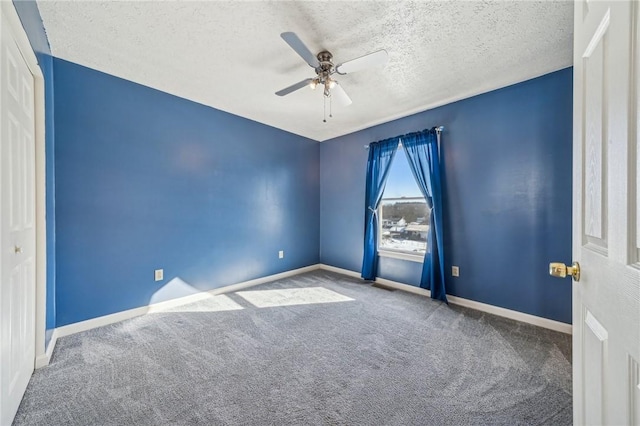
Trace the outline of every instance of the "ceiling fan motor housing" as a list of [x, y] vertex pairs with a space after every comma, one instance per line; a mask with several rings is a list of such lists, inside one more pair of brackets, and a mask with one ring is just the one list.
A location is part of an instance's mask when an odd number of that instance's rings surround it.
[[332, 55], [330, 52], [326, 51], [322, 51], [317, 54], [317, 58], [320, 63], [320, 64], [319, 68], [328, 69], [332, 68], [333, 66], [332, 59]]
[[330, 76], [334, 71], [334, 66], [332, 62], [332, 54], [327, 51], [321, 51], [316, 56], [319, 62], [319, 66], [315, 70], [318, 76], [316, 79], [317, 84], [322, 84], [325, 88], [324, 92], [325, 96], [330, 96], [330, 88], [329, 86], [332, 80], [331, 80]]

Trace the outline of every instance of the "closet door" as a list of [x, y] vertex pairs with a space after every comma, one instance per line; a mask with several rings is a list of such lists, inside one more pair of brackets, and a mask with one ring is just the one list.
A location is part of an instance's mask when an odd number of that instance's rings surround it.
[[2, 20], [0, 40], [0, 257], [0, 425], [9, 425], [13, 420], [34, 368], [35, 344], [35, 207], [34, 80], [18, 48], [5, 17], [0, 16]]

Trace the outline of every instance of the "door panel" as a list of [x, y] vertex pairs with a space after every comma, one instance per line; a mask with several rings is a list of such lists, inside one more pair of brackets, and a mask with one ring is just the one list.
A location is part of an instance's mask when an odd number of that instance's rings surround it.
[[11, 159], [8, 165], [9, 173], [7, 177], [10, 201], [10, 218], [9, 227], [10, 231], [15, 232], [20, 231], [20, 226], [21, 210], [22, 204], [20, 200], [22, 194], [20, 190], [17, 186], [17, 177], [21, 175], [21, 162], [19, 161], [21, 148], [20, 139], [20, 127], [16, 117], [8, 110], [8, 120], [7, 127], [8, 133], [6, 142], [9, 144], [9, 158]]
[[22, 313], [26, 308], [26, 295], [23, 289], [27, 283], [25, 269], [23, 265], [19, 265], [12, 272], [10, 283], [11, 282], [9, 298], [10, 302], [9, 313], [12, 319], [10, 330], [10, 364], [13, 368], [10, 370], [10, 380], [9, 393], [14, 392], [20, 381], [21, 372], [19, 368], [22, 362], [23, 351], [26, 341], [26, 327], [24, 315]]
[[583, 396], [585, 403], [585, 410], [586, 418], [593, 419], [598, 419], [598, 423], [604, 423], [604, 396], [602, 392], [606, 379], [607, 370], [605, 365], [605, 361], [607, 357], [607, 349], [608, 333], [606, 330], [589, 311], [585, 309], [586, 312], [583, 330], [583, 341], [584, 365], [590, 367], [583, 372], [584, 380]]
[[636, 1], [604, 1], [575, 2], [574, 33], [574, 121], [573, 256], [581, 265], [581, 281], [573, 283], [574, 405], [574, 424], [638, 424], [638, 369], [636, 360], [640, 359], [640, 268], [633, 264], [638, 261], [638, 175], [638, 141], [637, 134], [638, 100], [636, 87], [637, 33], [638, 13]]
[[26, 117], [33, 118], [34, 116], [34, 99], [33, 80], [30, 75], [29, 78], [22, 77], [22, 96], [21, 98], [24, 112]]
[[583, 88], [585, 101], [584, 106], [584, 152], [583, 165], [585, 172], [585, 206], [584, 233], [587, 241], [606, 253], [607, 244], [606, 233], [607, 210], [606, 197], [607, 172], [606, 167], [606, 157], [607, 145], [605, 141], [607, 101], [605, 78], [607, 71], [607, 64], [604, 59], [607, 51], [607, 33], [609, 20], [607, 14], [607, 19], [603, 21], [591, 40], [583, 56], [584, 82]]
[[632, 425], [640, 426], [640, 366], [634, 358], [630, 356], [629, 359], [630, 383], [629, 382], [630, 387], [629, 391], [630, 395], [630, 405], [629, 409], [631, 422]]

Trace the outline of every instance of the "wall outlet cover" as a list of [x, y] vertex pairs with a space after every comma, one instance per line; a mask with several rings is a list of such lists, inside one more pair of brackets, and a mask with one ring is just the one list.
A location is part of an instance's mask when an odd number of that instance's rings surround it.
[[159, 281], [163, 280], [163, 269], [158, 269], [154, 271], [154, 273], [155, 281]]
[[284, 252], [285, 251], [281, 250], [279, 252], [279, 257], [280, 259], [284, 258]]
[[452, 266], [452, 276], [455, 277], [459, 277], [459, 267], [457, 266]]

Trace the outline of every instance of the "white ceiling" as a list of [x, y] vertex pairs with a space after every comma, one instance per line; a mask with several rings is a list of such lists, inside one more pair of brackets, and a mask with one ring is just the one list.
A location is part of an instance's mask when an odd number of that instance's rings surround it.
[[[570, 66], [572, 62], [573, 6], [572, 1], [484, 1], [409, 2], [165, 2], [37, 1], [54, 56], [316, 140], [322, 141], [440, 105], [528, 79]], [[349, 107], [333, 106], [333, 117], [323, 124], [323, 98], [320, 90], [312, 91], [305, 88], [285, 97], [277, 97], [274, 92], [306, 78], [315, 76], [314, 72], [279, 36], [284, 31], [293, 31], [315, 52], [326, 49], [333, 53], [335, 63], [340, 63], [379, 49], [388, 50], [389, 62], [385, 68], [340, 76], [338, 80], [353, 100]]]

